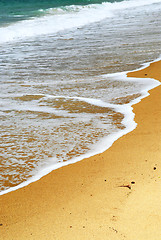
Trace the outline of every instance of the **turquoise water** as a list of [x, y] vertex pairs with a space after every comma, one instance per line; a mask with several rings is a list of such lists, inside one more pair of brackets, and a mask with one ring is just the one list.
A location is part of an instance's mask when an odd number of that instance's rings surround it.
[[161, 55], [161, 33], [160, 29], [161, 17], [161, 0], [94, 1], [25, 1], [0, 1], [0, 101], [0, 191], [16, 186], [27, 181], [32, 182], [32, 177], [41, 176], [54, 169], [81, 159], [85, 156], [95, 154], [108, 148], [117, 138], [131, 130], [136, 126], [133, 119], [131, 104], [144, 96], [148, 86], [152, 86], [153, 80], [140, 81], [127, 80], [124, 73], [117, 73], [139, 68], [143, 63], [152, 61]]
[[[5, 1], [0, 0], [0, 25], [4, 24], [8, 24], [14, 22], [28, 19], [34, 17], [41, 16], [43, 12], [39, 10], [45, 10], [51, 8], [55, 8], [73, 5], [79, 5], [84, 6], [82, 5], [97, 4], [102, 4], [100, 3], [105, 2], [107, 1], [99, 0], [84, 0], [80, 1], [64, 0], [18, 0], [3, 0]], [[106, 2], [115, 2], [111, 0]]]

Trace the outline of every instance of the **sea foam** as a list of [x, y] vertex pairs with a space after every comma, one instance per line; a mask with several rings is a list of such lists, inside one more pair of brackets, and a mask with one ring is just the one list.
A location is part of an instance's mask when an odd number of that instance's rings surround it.
[[[122, 105], [110, 104], [98, 99], [94, 99], [78, 97], [75, 97], [75, 99], [82, 101], [88, 102], [89, 104], [104, 107], [110, 107], [123, 114], [124, 116], [122, 122], [126, 128], [122, 129], [115, 133], [112, 133], [108, 136], [103, 138], [95, 145], [93, 145], [93, 148], [85, 154], [80, 155], [82, 156], [71, 158], [73, 159], [66, 161], [68, 162], [56, 162], [53, 158], [52, 164], [49, 164], [47, 167], [39, 169], [39, 171], [37, 174], [30, 178], [26, 181], [16, 186], [0, 192], [0, 195], [2, 195], [26, 186], [29, 184], [38, 180], [52, 171], [61, 167], [81, 161], [81, 160], [92, 156], [103, 152], [113, 145], [113, 143], [119, 138], [134, 130], [136, 128], [137, 124], [134, 120], [135, 113], [134, 115], [133, 110], [132, 104], [133, 105], [141, 101], [141, 100], [149, 95], [148, 91], [160, 85], [161, 85], [159, 81], [150, 78], [146, 78], [146, 85], [141, 91], [141, 96], [133, 100], [129, 103]], [[127, 79], [127, 72], [124, 72], [120, 73], [108, 74], [103, 77], [115, 77], [113, 78], [118, 79], [121, 81], [145, 82], [145, 79], [141, 78], [134, 78], [128, 77]], [[149, 62], [139, 69], [139, 70], [147, 67], [151, 64]], [[57, 98], [61, 98], [64, 96], [55, 96]], [[54, 99], [54, 96], [47, 96], [49, 98], [53, 97]], [[157, 61], [161, 59], [161, 58], [160, 58], [155, 61]]]
[[69, 29], [82, 27], [89, 24], [100, 21], [106, 18], [110, 18], [115, 17], [123, 10], [128, 9], [132, 9], [153, 4], [161, 3], [161, 0], [128, 0], [130, 1], [124, 0], [126, 1], [111, 3], [107, 2], [100, 4], [94, 4], [83, 6], [79, 6], [73, 5], [64, 7], [45, 9], [47, 10], [40, 9], [39, 12], [43, 14], [38, 17], [34, 17], [27, 20], [18, 21], [7, 26], [0, 27], [0, 44], [13, 41], [17, 41], [28, 38], [32, 38], [40, 35], [53, 34], [65, 30]]

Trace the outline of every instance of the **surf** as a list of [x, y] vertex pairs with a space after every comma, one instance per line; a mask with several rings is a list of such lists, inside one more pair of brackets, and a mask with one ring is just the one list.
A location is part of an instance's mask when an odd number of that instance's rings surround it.
[[120, 11], [127, 9], [141, 7], [153, 4], [161, 3], [161, 0], [150, 0], [146, 1], [142, 0], [126, 0], [119, 2], [104, 2], [100, 4], [77, 5], [63, 6], [58, 7], [54, 8], [42, 9], [38, 9], [39, 15], [35, 17], [30, 17], [29, 19], [15, 22], [0, 27], [0, 42], [1, 44], [9, 42], [18, 41], [36, 37], [38, 36], [54, 34], [62, 31], [75, 28], [79, 28], [92, 23], [102, 21], [103, 19], [117, 17]]

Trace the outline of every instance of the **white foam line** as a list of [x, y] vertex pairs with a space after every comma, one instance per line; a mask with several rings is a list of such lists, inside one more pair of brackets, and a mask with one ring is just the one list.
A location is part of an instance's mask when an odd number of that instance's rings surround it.
[[[118, 77], [116, 78], [120, 81], [133, 81], [137, 82], [144, 81], [145, 83], [145, 78], [131, 78], [127, 77], [123, 78], [122, 76], [120, 77], [121, 74], [123, 74], [127, 75], [129, 71], [130, 72], [134, 72], [142, 70], [150, 66], [151, 63], [155, 63], [156, 62], [161, 61], [161, 54], [158, 58], [150, 62], [144, 63], [140, 65], [143, 65], [139, 68], [135, 70], [133, 70], [121, 72], [106, 74], [101, 75], [101, 77], [105, 77], [103, 78], [110, 77]], [[146, 82], [148, 79], [149, 78], [146, 78]]]
[[[114, 142], [121, 137], [132, 131], [136, 128], [137, 124], [134, 120], [135, 115], [132, 110], [133, 110], [132, 104], [133, 105], [140, 102], [141, 100], [149, 95], [148, 91], [160, 85], [161, 85], [161, 83], [158, 81], [154, 79], [150, 78], [150, 79], [146, 78], [146, 79], [151, 81], [151, 85], [149, 84], [141, 93], [142, 95], [136, 99], [127, 104], [123, 105], [120, 112], [125, 116], [122, 122], [126, 127], [126, 128], [116, 133], [110, 134], [110, 136], [106, 137], [105, 137], [97, 144], [97, 148], [94, 151], [92, 150], [87, 153], [80, 156], [72, 159], [66, 162], [62, 162], [54, 164], [53, 165], [40, 170], [38, 174], [32, 177], [26, 181], [16, 186], [0, 192], [0, 195], [6, 194], [12, 191], [14, 191], [24, 187], [28, 185], [33, 182], [37, 181], [54, 170], [55, 170], [64, 166], [66, 166], [75, 163], [84, 159], [95, 155], [103, 152], [109, 148], [110, 147], [111, 147]], [[123, 72], [123, 73], [117, 73], [113, 75], [119, 76], [120, 75], [119, 79], [122, 78], [128, 79], [128, 81], [135, 81], [142, 80], [142, 78], [130, 78], [126, 76], [127, 72]], [[137, 70], [144, 69], [149, 66], [151, 62], [150, 62], [143, 65], [145, 66]], [[161, 60], [161, 56], [159, 58], [152, 62], [156, 62], [160, 60]], [[101, 103], [102, 105], [102, 100], [98, 100], [96, 104]], [[84, 99], [86, 98], [76, 97], [74, 98], [79, 99]], [[132, 72], [137, 71], [136, 69]], [[119, 109], [120, 111], [120, 106]]]
[[[6, 27], [0, 27], [0, 44], [14, 41], [18, 41], [22, 39], [31, 38], [42, 35], [51, 34], [66, 30], [85, 26], [86, 25], [103, 20], [103, 19], [110, 18], [117, 16], [117, 12], [126, 9], [131, 9], [143, 6], [147, 6], [152, 4], [156, 4], [161, 2], [161, 0], [126, 0], [124, 1], [111, 3], [107, 2], [100, 4], [93, 4], [85, 6], [66, 6], [66, 10], [62, 8], [58, 10], [57, 8], [49, 11], [46, 15], [16, 22]], [[57, 10], [60, 13], [56, 14]]]
[[95, 106], [103, 107], [108, 108], [106, 107], [110, 108], [114, 108], [116, 109], [121, 108], [119, 109], [123, 108], [119, 105], [107, 103], [99, 99], [88, 98], [82, 97], [72, 96], [74, 97], [65, 96], [61, 95], [55, 96], [51, 95], [47, 95], [46, 99], [47, 98], [52, 98], [56, 99], [60, 98], [58, 99], [62, 98], [69, 99], [74, 99], [76, 100], [85, 102]]

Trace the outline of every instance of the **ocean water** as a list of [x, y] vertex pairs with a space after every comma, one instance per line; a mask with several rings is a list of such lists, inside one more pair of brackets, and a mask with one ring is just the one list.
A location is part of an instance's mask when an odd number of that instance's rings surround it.
[[151, 62], [161, 55], [161, 0], [145, 0], [106, 1], [42, 0], [16, 0], [4, 1], [0, 0], [0, 123], [1, 127], [0, 136], [0, 194], [16, 189], [38, 179], [52, 170], [80, 160], [86, 157], [103, 151], [112, 145], [114, 141], [135, 128], [136, 124], [133, 119], [132, 106], [142, 98], [148, 95], [147, 91], [158, 85], [157, 81], [150, 79], [135, 79], [126, 77], [126, 72], [141, 67], [143, 63]]

